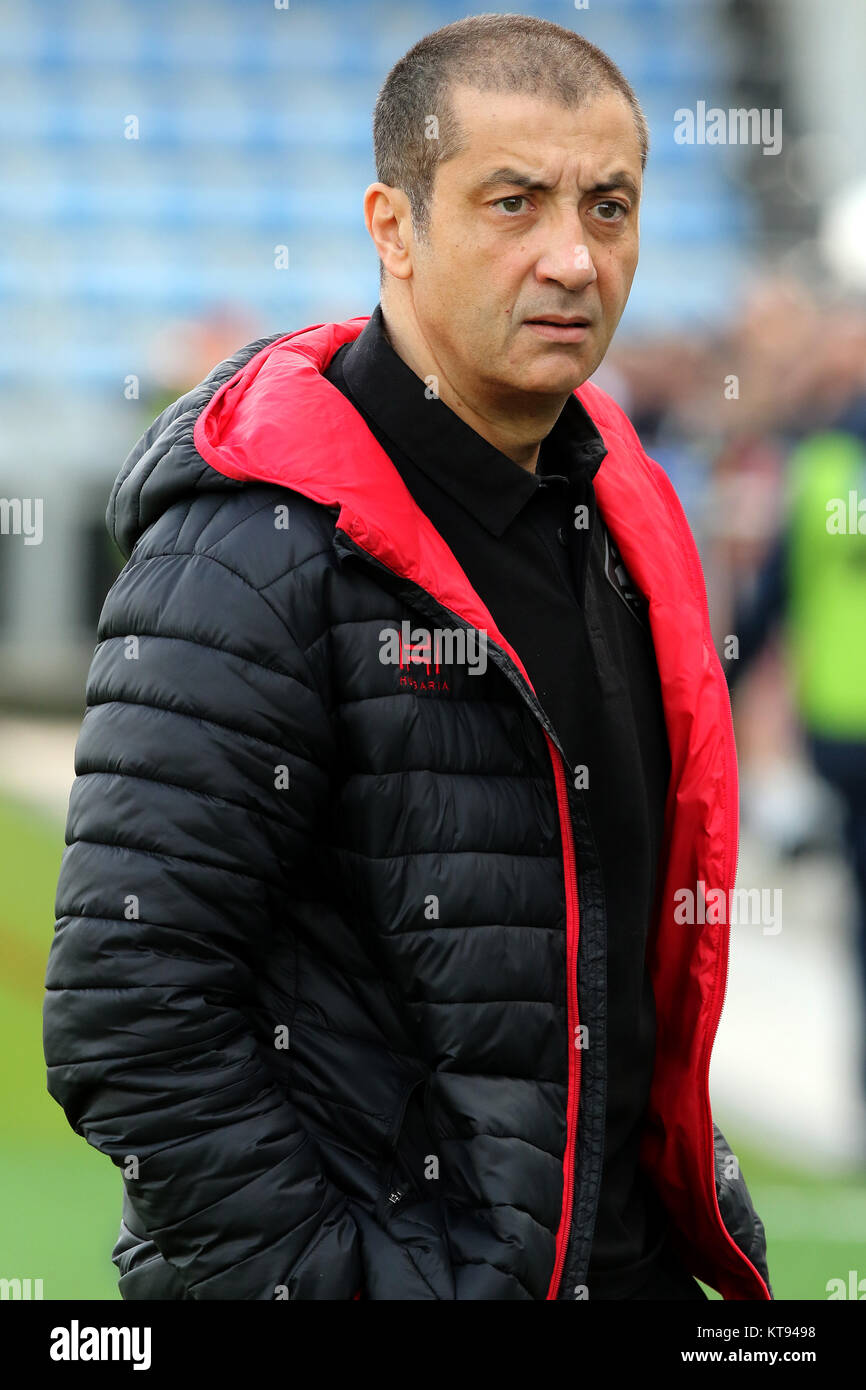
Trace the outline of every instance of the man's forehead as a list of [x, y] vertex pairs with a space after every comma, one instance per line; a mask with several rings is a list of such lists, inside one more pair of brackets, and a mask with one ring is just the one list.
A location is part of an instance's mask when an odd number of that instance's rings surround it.
[[[572, 107], [531, 94], [479, 90], [466, 86], [455, 86], [452, 93], [453, 107], [463, 132], [464, 148], [452, 162], [462, 182], [477, 182], [488, 177], [497, 167], [519, 166], [524, 172], [538, 174], [542, 181], [564, 159], [600, 160], [611, 165], [605, 176], [615, 169], [627, 169], [639, 189], [641, 182], [641, 152], [631, 106], [620, 93], [607, 89]], [[593, 168], [593, 178], [601, 172]]]

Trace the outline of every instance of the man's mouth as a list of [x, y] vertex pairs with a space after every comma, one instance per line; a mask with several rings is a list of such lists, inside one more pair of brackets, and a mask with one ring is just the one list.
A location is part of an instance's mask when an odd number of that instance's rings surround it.
[[531, 327], [538, 335], [554, 341], [569, 342], [581, 342], [586, 335], [590, 326], [590, 321], [584, 316], [576, 316], [572, 318], [567, 318], [563, 316], [547, 316], [525, 320], [526, 325]]
[[547, 323], [556, 326], [578, 326], [576, 325], [588, 326], [590, 321], [584, 316], [567, 317], [554, 315], [548, 315], [546, 316], [540, 316], [526, 321], [532, 323]]

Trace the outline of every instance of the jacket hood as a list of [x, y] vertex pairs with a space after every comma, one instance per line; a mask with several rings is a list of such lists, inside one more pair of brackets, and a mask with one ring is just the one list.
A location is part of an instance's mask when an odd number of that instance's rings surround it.
[[[527, 672], [443, 539], [414, 500], [391, 460], [348, 399], [322, 375], [337, 349], [358, 337], [370, 317], [366, 315], [255, 340], [216, 366], [203, 381], [162, 412], [135, 445], [114, 484], [106, 515], [108, 529], [126, 557], [141, 534], [172, 504], [195, 493], [230, 490], [255, 481], [287, 487], [335, 511], [337, 528], [384, 566], [428, 591], [445, 608], [488, 634], [508, 654], [531, 686]], [[707, 604], [699, 563], [678, 499], [663, 469], [646, 456], [630, 421], [609, 395], [589, 381], [574, 392], [600, 432], [607, 451], [593, 479], [598, 506], [634, 582], [647, 599], [669, 722], [682, 720], [683, 730], [693, 722], [695, 687], [705, 686], [715, 659], [708, 622], [683, 623], [680, 596], [692, 591], [698, 614]], [[678, 752], [686, 757], [687, 738], [671, 739], [676, 778]]]
[[273, 335], [252, 341], [215, 366], [203, 380], [161, 411], [136, 442], [124, 461], [113, 485], [105, 515], [107, 531], [127, 560], [140, 536], [174, 503], [191, 494], [235, 488], [238, 484], [206, 465], [195, 449], [192, 436], [195, 420], [221, 386], [237, 374], [253, 356], [282, 335]]
[[[163, 410], [136, 443], [115, 480], [106, 513], [106, 527], [126, 559], [141, 535], [171, 505], [194, 494], [229, 491], [254, 481], [285, 486], [338, 512], [337, 527], [392, 570], [427, 589], [448, 608], [487, 631], [506, 650], [526, 677], [525, 668], [468, 582], [450, 550], [412, 498], [392, 462], [347, 398], [322, 375], [337, 349], [358, 337], [370, 317], [366, 315], [254, 340], [215, 366], [203, 381]], [[618, 414], [631, 430], [621, 411], [601, 389], [587, 382], [575, 392], [608, 444]], [[594, 477], [597, 493], [605, 463]]]
[[[387, 531], [397, 535], [400, 555], [417, 540], [418, 510], [392, 463], [343, 394], [322, 375], [337, 349], [358, 337], [370, 316], [359, 316], [340, 323], [317, 324], [286, 334], [275, 334], [252, 341], [213, 367], [203, 380], [161, 411], [132, 447], [114, 483], [106, 512], [106, 528], [126, 559], [142, 534], [172, 504], [192, 494], [229, 491], [251, 481], [271, 482], [295, 490], [323, 504], [340, 509], [340, 526], [361, 539], [359, 531], [375, 525], [377, 543], [387, 552]], [[599, 428], [611, 425], [610, 410], [619, 410], [599, 388], [587, 382], [575, 392]], [[366, 445], [361, 468], [357, 447], [359, 433]]]

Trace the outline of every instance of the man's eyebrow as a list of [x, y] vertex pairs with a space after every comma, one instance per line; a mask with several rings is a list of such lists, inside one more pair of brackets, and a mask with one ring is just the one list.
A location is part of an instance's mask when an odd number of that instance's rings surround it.
[[[529, 191], [552, 191], [555, 185], [536, 176], [522, 172], [509, 166], [504, 166], [492, 171], [481, 179], [476, 187], [478, 192], [487, 191], [502, 184], [518, 186]], [[634, 180], [626, 171], [620, 170], [611, 175], [607, 180], [597, 183], [587, 191], [591, 193], [607, 193], [622, 188], [630, 192], [636, 203], [640, 198], [640, 192]]]
[[502, 184], [510, 184], [531, 190], [541, 190], [548, 191], [554, 188], [552, 184], [532, 175], [521, 172], [513, 168], [505, 166], [490, 172], [477, 185], [478, 191], [484, 191]]
[[592, 193], [601, 193], [612, 192], [618, 189], [623, 188], [630, 192], [635, 201], [640, 201], [640, 191], [637, 185], [627, 171], [621, 170], [616, 172], [607, 180], [597, 183], [588, 191]]

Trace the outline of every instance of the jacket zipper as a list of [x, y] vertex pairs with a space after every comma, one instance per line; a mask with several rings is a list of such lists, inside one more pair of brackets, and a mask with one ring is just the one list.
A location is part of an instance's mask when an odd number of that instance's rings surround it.
[[[553, 768], [562, 846], [566, 903], [566, 966], [568, 1031], [569, 1035], [568, 1094], [566, 1112], [566, 1145], [563, 1157], [563, 1199], [559, 1226], [557, 1230], [555, 1264], [546, 1299], [557, 1300], [569, 1243], [575, 1181], [576, 1142], [581, 1072], [577, 986], [577, 955], [579, 928], [579, 907], [577, 891], [576, 859], [565, 778], [566, 758], [552, 725], [531, 689], [526, 692], [524, 679], [505, 652], [497, 644], [488, 642], [487, 649], [543, 728]], [[402, 592], [398, 596], [409, 593], [419, 606], [433, 617], [444, 615], [467, 631], [477, 631], [474, 627], [437, 601], [426, 589], [396, 572], [368, 552], [338, 526], [333, 541], [338, 554], [352, 554], [399, 581]], [[391, 1193], [399, 1201], [402, 1193]]]
[[559, 815], [563, 846], [566, 895], [566, 960], [569, 1057], [568, 1097], [566, 1123], [566, 1148], [563, 1161], [564, 1175], [563, 1207], [557, 1237], [557, 1252], [547, 1300], [557, 1300], [570, 1237], [575, 1177], [576, 1142], [581, 1074], [581, 1056], [577, 991], [577, 953], [579, 934], [579, 907], [577, 893], [577, 879], [572, 827], [567, 801], [563, 762], [556, 758], [551, 741], [548, 737], [548, 745], [554, 767]]

